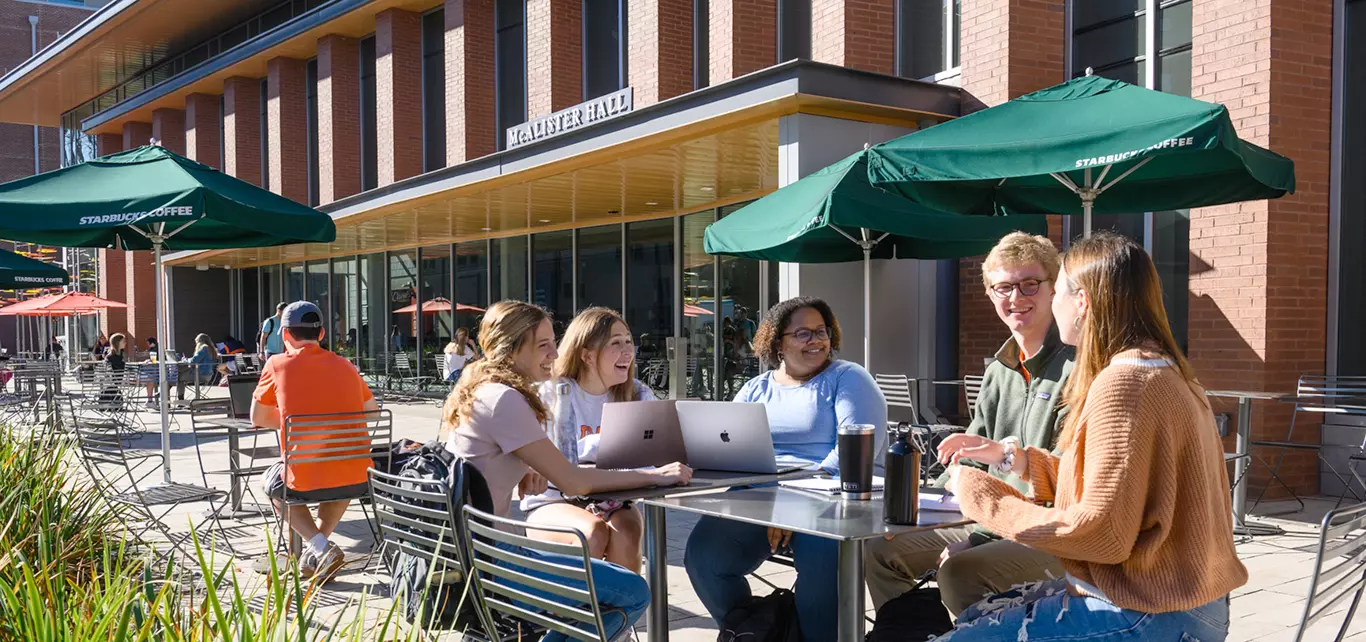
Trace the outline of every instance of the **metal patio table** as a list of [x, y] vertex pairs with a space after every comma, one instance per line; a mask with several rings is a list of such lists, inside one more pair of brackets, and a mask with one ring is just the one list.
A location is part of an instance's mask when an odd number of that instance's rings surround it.
[[666, 510], [679, 510], [836, 540], [838, 544], [838, 642], [862, 642], [864, 635], [864, 586], [863, 541], [879, 537], [968, 524], [959, 512], [920, 511], [917, 525], [900, 526], [883, 523], [882, 493], [875, 493], [871, 500], [844, 500], [840, 496], [773, 486], [767, 486], [716, 493], [647, 497], [638, 502], [644, 507], [647, 553], [647, 580], [652, 589], [648, 623], [651, 642], [668, 642], [667, 544], [663, 537]]
[[1250, 467], [1250, 453], [1252, 406], [1254, 400], [1277, 401], [1287, 397], [1294, 397], [1291, 393], [1227, 390], [1206, 390], [1208, 397], [1238, 399], [1238, 411], [1235, 452], [1239, 457], [1235, 462], [1236, 480], [1232, 492], [1234, 527], [1234, 534], [1247, 536], [1284, 534], [1284, 530], [1274, 525], [1249, 523], [1246, 518], [1247, 474]]
[[[254, 426], [250, 420], [233, 417], [210, 417], [197, 420], [200, 424], [227, 429], [228, 455], [232, 470], [241, 470], [240, 453], [240, 437], [245, 436], [254, 436], [264, 434], [275, 434], [277, 430]], [[232, 511], [228, 516], [233, 517], [248, 515], [270, 514], [270, 506], [261, 504], [243, 508], [243, 497], [245, 478], [233, 475], [230, 491], [230, 507]]]

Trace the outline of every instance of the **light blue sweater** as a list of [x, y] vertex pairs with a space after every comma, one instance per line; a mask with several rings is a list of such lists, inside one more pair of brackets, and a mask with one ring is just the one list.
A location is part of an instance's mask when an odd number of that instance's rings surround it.
[[877, 427], [874, 461], [880, 465], [885, 445], [887, 411], [885, 399], [872, 377], [863, 367], [851, 362], [836, 360], [817, 376], [799, 386], [782, 386], [773, 377], [773, 371], [766, 372], [748, 381], [737, 394], [735, 401], [765, 403], [778, 461], [783, 465], [795, 463], [819, 464], [821, 468], [832, 474], [838, 473], [837, 431], [840, 426], [852, 424], [871, 424]]

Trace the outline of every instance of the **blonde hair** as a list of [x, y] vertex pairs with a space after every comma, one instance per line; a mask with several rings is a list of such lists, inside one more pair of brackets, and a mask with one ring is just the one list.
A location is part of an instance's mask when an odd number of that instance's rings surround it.
[[464, 356], [467, 348], [467, 344], [469, 339], [468, 330], [462, 327], [456, 330], [455, 334], [445, 348], [444, 352], [450, 354], [452, 353], [457, 355]]
[[470, 419], [478, 388], [487, 382], [505, 385], [518, 391], [527, 401], [540, 423], [548, 421], [549, 413], [528, 377], [516, 370], [513, 359], [517, 351], [534, 337], [536, 330], [541, 323], [551, 318], [550, 313], [544, 308], [520, 301], [503, 301], [489, 307], [479, 327], [480, 346], [485, 358], [467, 366], [445, 403], [442, 412], [442, 435]]
[[210, 336], [205, 333], [200, 333], [195, 337], [196, 345], [196, 351], [199, 346], [204, 346], [209, 348], [211, 352], [216, 353], [217, 351], [215, 346]]
[[[589, 371], [583, 357], [587, 352], [598, 356], [610, 339], [614, 325], [619, 322], [625, 326], [625, 321], [616, 311], [603, 307], [591, 307], [583, 311], [572, 320], [565, 333], [559, 349], [560, 353], [554, 367], [554, 376], [578, 380]], [[609, 391], [611, 401], [633, 401], [637, 400], [636, 375], [636, 365], [633, 358], [627, 380], [612, 387]]]
[[111, 349], [121, 352], [125, 349], [127, 338], [123, 333], [115, 333], [109, 337]]
[[988, 255], [982, 265], [982, 276], [984, 287], [990, 288], [993, 284], [989, 282], [988, 274], [999, 269], [1037, 264], [1044, 268], [1049, 280], [1056, 279], [1061, 261], [1059, 252], [1047, 237], [1019, 232], [1012, 232], [1001, 239]]
[[1070, 447], [1090, 386], [1116, 355], [1126, 350], [1143, 347], [1155, 348], [1171, 361], [1199, 399], [1207, 404], [1191, 367], [1173, 337], [1165, 310], [1159, 276], [1151, 259], [1143, 249], [1128, 238], [1107, 232], [1102, 232], [1073, 244], [1063, 259], [1069, 291], [1086, 291], [1090, 310], [1081, 326], [1074, 369], [1064, 387], [1063, 402], [1071, 409], [1058, 442], [1063, 448]]

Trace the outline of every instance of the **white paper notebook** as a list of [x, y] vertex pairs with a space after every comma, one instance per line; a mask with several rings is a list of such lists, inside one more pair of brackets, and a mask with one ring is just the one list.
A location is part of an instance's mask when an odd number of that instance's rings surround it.
[[[780, 486], [809, 491], [836, 494], [840, 492], [840, 479], [823, 477], [783, 481], [779, 482]], [[884, 477], [873, 476], [873, 492], [882, 490], [884, 483]]]

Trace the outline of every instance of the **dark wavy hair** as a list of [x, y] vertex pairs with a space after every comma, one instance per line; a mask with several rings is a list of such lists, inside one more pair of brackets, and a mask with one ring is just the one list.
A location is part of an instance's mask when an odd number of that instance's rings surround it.
[[841, 330], [833, 312], [828, 303], [817, 297], [802, 296], [789, 299], [775, 304], [764, 317], [755, 334], [752, 345], [752, 350], [766, 368], [775, 369], [779, 366], [782, 339], [784, 330], [789, 324], [793, 315], [798, 311], [805, 308], [815, 309], [821, 316], [830, 336], [830, 344], [832, 353], [840, 351]]

